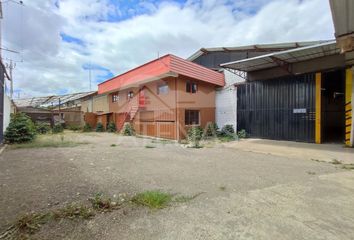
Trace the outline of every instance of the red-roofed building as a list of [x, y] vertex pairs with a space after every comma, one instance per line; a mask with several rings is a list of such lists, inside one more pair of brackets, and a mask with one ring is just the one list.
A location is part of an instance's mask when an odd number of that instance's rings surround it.
[[98, 89], [98, 94], [108, 94], [109, 113], [99, 116], [98, 121], [105, 125], [114, 121], [119, 131], [125, 122], [131, 122], [138, 134], [179, 140], [185, 137], [188, 126], [195, 125], [205, 127], [208, 122], [215, 122], [215, 88], [224, 86], [224, 76], [223, 74], [175, 56], [173, 55], [166, 55], [99, 84]]

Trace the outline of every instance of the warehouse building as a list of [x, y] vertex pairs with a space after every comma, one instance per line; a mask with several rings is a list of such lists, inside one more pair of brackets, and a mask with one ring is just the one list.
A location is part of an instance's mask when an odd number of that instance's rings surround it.
[[237, 74], [244, 73], [246, 82], [236, 85], [237, 91], [237, 130], [245, 129], [251, 137], [271, 139], [321, 143], [326, 142], [345, 142], [350, 145], [351, 120], [352, 112], [351, 108], [353, 75], [354, 52], [349, 52], [341, 55], [341, 50], [337, 45], [335, 40], [311, 45], [250, 58], [221, 64], [221, 66]]

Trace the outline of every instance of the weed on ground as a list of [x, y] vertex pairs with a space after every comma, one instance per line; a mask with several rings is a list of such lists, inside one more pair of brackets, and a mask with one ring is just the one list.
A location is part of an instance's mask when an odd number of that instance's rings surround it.
[[221, 186], [220, 185], [219, 190], [224, 191], [226, 190], [226, 187], [225, 186]]
[[160, 209], [166, 207], [172, 200], [173, 195], [169, 193], [167, 193], [160, 191], [146, 191], [141, 193], [140, 193], [133, 197], [132, 202], [138, 205], [140, 205], [148, 207], [151, 209]]
[[109, 145], [112, 147], [116, 147], [118, 145], [114, 144]]

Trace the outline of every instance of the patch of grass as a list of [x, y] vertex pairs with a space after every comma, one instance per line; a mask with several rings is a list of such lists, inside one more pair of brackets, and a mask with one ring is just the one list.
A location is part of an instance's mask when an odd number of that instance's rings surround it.
[[14, 226], [17, 231], [23, 234], [32, 234], [39, 230], [41, 226], [42, 225], [46, 223], [50, 220], [51, 216], [49, 213], [31, 213], [25, 215], [21, 217], [16, 221], [15, 226]]
[[49, 140], [47, 141], [36, 141], [28, 143], [22, 144], [17, 144], [11, 145], [11, 148], [16, 149], [37, 148], [53, 148], [70, 147], [74, 147], [85, 144], [88, 144], [88, 142], [81, 142], [65, 141], [61, 141]]
[[235, 137], [231, 136], [221, 136], [217, 138], [220, 140], [218, 141], [225, 142], [229, 142], [234, 141], [237, 139]]
[[219, 190], [224, 191], [226, 190], [226, 187], [225, 186], [221, 186], [220, 185]]
[[342, 167], [344, 169], [350, 170], [354, 170], [354, 164], [343, 164]]
[[114, 144], [109, 145], [112, 147], [116, 147], [118, 145]]
[[308, 171], [307, 174], [311, 175], [315, 175], [317, 173], [310, 171]]
[[172, 200], [172, 194], [167, 193], [159, 191], [146, 191], [136, 195], [136, 196], [132, 198], [132, 202], [136, 204], [148, 207], [151, 209], [160, 209], [166, 207]]
[[164, 139], [160, 139], [162, 140], [152, 140], [151, 143], [163, 144], [166, 145], [164, 144], [169, 144], [174, 143], [172, 141]]
[[156, 146], [150, 145], [145, 145], [145, 148], [150, 148], [148, 149], [155, 148], [156, 148]]
[[336, 159], [333, 159], [331, 163], [335, 165], [342, 164], [342, 162]]

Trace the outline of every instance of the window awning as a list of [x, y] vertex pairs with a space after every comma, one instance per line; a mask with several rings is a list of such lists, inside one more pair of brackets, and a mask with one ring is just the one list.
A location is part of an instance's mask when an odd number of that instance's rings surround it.
[[227, 63], [221, 64], [221, 67], [246, 72], [248, 72], [277, 67], [282, 67], [294, 63], [332, 55], [339, 54], [340, 50], [337, 46], [335, 40], [308, 46], [302, 47], [294, 49], [282, 51], [264, 55], [246, 59], [231, 62]]

